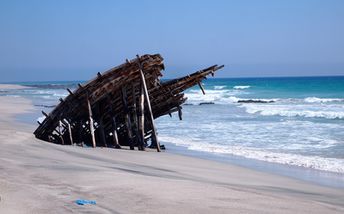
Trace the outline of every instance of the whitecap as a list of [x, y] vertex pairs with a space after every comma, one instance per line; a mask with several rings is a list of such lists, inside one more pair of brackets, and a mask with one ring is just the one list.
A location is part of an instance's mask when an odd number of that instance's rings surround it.
[[251, 87], [252, 86], [246, 85], [237, 85], [239, 86], [234, 86], [233, 88], [238, 90], [243, 89], [247, 89]]
[[324, 98], [312, 97], [308, 97], [304, 99], [305, 102], [310, 103], [321, 103], [336, 102], [344, 102], [344, 99], [336, 98]]
[[161, 141], [175, 144], [175, 145], [184, 147], [190, 150], [215, 153], [222, 154], [229, 154], [257, 160], [281, 164], [291, 165], [296, 166], [338, 173], [344, 173], [344, 159], [333, 158], [329, 158], [317, 156], [308, 156], [299, 154], [285, 153], [278, 152], [266, 150], [258, 148], [251, 148], [239, 146], [233, 146], [213, 144], [201, 140], [189, 138], [184, 137], [183, 139], [179, 139], [174, 137], [164, 136], [159, 136]]
[[317, 118], [336, 119], [344, 119], [344, 109], [342, 105], [318, 106], [301, 105], [291, 104], [280, 105], [250, 104], [246, 104], [241, 106], [242, 107], [246, 108], [246, 112], [250, 114], [259, 114], [265, 116], [273, 116], [296, 117]]
[[226, 86], [224, 85], [220, 85], [222, 86], [214, 86], [215, 91], [216, 90], [220, 90], [226, 88]]

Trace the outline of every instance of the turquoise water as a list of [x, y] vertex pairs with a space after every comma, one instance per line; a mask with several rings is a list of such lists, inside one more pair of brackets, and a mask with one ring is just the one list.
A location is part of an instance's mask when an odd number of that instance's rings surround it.
[[249, 92], [253, 92], [242, 96], [244, 97], [257, 98], [304, 98], [308, 97], [331, 98], [344, 98], [344, 77], [286, 77], [284, 78], [252, 78], [230, 79], [211, 79], [205, 83], [207, 87], [211, 89], [215, 86], [226, 86], [227, 89], [237, 86], [251, 86], [245, 91]]
[[[340, 176], [344, 182], [344, 77], [296, 77], [294, 78], [247, 78], [225, 79], [209, 79], [203, 82], [207, 95], [203, 95], [198, 87], [191, 88], [184, 93], [188, 98], [186, 105], [183, 105], [183, 121], [179, 120], [175, 114], [171, 119], [168, 115], [157, 119], [158, 132], [160, 141], [172, 150], [196, 154], [207, 154], [222, 158], [237, 158], [244, 160], [290, 167], [318, 172], [334, 173]], [[21, 84], [34, 86], [30, 89], [6, 91], [0, 92], [1, 96], [22, 96], [30, 98], [37, 107], [37, 112], [42, 109], [49, 112], [58, 101], [58, 98], [69, 95], [65, 88], [76, 88], [78, 81], [74, 82], [34, 82]]]
[[[236, 156], [254, 160], [337, 173], [344, 173], [344, 77], [300, 77], [296, 78], [257, 78], [235, 79], [210, 79], [204, 82], [206, 96], [197, 87], [193, 88], [186, 93], [188, 105], [183, 106], [185, 118], [181, 122], [176, 118], [162, 118], [158, 120], [160, 139], [191, 150], [216, 154], [223, 156]], [[203, 103], [215, 103], [211, 105], [199, 105]]]

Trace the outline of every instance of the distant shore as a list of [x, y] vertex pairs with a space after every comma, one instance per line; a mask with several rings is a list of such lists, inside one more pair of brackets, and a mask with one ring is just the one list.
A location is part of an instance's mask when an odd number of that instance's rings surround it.
[[[35, 139], [32, 133], [34, 125], [23, 124], [13, 120], [17, 115], [32, 111], [33, 107], [30, 101], [20, 97], [0, 97], [0, 170], [0, 213], [151, 213], [344, 213], [344, 190], [325, 187], [284, 177], [261, 172], [229, 164], [172, 154], [167, 151], [161, 153], [120, 150], [101, 148], [90, 149], [71, 146], [64, 146], [48, 143]], [[73, 202], [78, 199], [96, 200], [97, 205], [78, 206]], [[0, 89], [14, 89], [19, 86], [0, 85]]]
[[7, 90], [22, 89], [29, 88], [31, 87], [21, 85], [13, 84], [0, 84], [0, 90]]

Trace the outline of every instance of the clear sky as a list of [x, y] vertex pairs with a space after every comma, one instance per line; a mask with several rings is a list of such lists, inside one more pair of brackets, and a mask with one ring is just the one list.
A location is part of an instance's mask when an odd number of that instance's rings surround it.
[[183, 0], [157, 1], [146, 1], [66, 0], [0, 0], [0, 82], [15, 81], [58, 80], [88, 80], [97, 73], [124, 62], [126, 58], [134, 58], [136, 54], [153, 53], [161, 53], [165, 60], [166, 70], [165, 77], [169, 78], [183, 75], [213, 64], [226, 64], [225, 69], [218, 72], [218, 77], [296, 76], [315, 75], [344, 75], [344, 0], [239, 0], [235, 1], [227, 0], [191, 1]]

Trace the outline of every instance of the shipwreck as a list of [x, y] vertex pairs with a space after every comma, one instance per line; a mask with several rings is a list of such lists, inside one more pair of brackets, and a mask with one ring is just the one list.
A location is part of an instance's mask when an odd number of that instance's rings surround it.
[[98, 73], [95, 78], [84, 84], [78, 84], [78, 88], [74, 91], [68, 89], [69, 95], [63, 99], [61, 98], [59, 104], [48, 114], [42, 111], [45, 117], [34, 132], [36, 138], [46, 141], [58, 144], [72, 145], [75, 144], [83, 146], [121, 148], [121, 146], [127, 146], [131, 149], [137, 148], [144, 151], [146, 147], [156, 148], [158, 152], [161, 150], [154, 121], [158, 117], [178, 111], [179, 119], [182, 119], [182, 105], [187, 99], [182, 92], [187, 89], [196, 85], [205, 93], [202, 84], [202, 80], [206, 79], [208, 75], [212, 75], [224, 66], [214, 65], [181, 78], [165, 81], [159, 80], [162, 75], [161, 71], [164, 70], [163, 58], [159, 54], [138, 56], [131, 60], [127, 59], [125, 63], [109, 70], [103, 73]]

